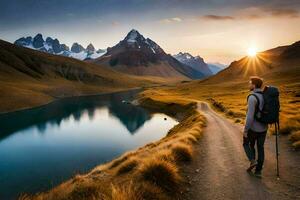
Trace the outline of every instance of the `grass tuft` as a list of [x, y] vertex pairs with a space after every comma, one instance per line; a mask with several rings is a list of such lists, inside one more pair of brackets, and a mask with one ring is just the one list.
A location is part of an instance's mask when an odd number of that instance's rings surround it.
[[190, 134], [182, 137], [181, 137], [179, 141], [187, 144], [193, 144], [197, 143], [198, 140], [197, 139], [194, 135]]
[[75, 187], [71, 193], [70, 194], [68, 198], [68, 200], [79, 200], [92, 199], [90, 200], [102, 199], [103, 197], [99, 190], [97, 186], [92, 185], [90, 186], [81, 186]]
[[119, 175], [127, 173], [131, 171], [137, 167], [138, 165], [138, 160], [136, 159], [130, 159], [128, 160], [121, 164], [121, 165], [117, 171], [117, 175]]
[[131, 183], [127, 185], [121, 186], [112, 185], [112, 192], [110, 197], [105, 197], [104, 200], [165, 200], [170, 198], [166, 197], [162, 190], [156, 186], [152, 184], [146, 183], [142, 183], [139, 185], [133, 184], [133, 182], [131, 182]]
[[143, 183], [139, 186], [141, 187], [138, 187], [139, 191], [141, 191], [141, 195], [143, 199], [144, 200], [165, 200], [169, 199], [160, 188], [152, 184], [147, 183]]
[[176, 192], [178, 187], [181, 180], [181, 176], [179, 175], [177, 167], [173, 164], [169, 162], [159, 159], [147, 159], [139, 170], [140, 176], [143, 181], [149, 182], [157, 186], [163, 190], [170, 193]]
[[172, 153], [176, 161], [183, 162], [190, 162], [192, 160], [193, 156], [193, 151], [191, 146], [184, 144], [174, 144], [176, 145], [172, 146]]
[[164, 150], [160, 150], [156, 155], [155, 154], [156, 158], [163, 160], [163, 161], [172, 162], [174, 161], [174, 158], [171, 151], [168, 149], [162, 149]]
[[109, 169], [112, 169], [118, 166], [122, 163], [128, 159], [133, 155], [135, 154], [133, 152], [129, 152], [127, 153], [121, 157], [116, 159], [113, 161], [112, 162], [110, 165]]
[[112, 185], [112, 192], [111, 197], [105, 197], [104, 200], [143, 200], [142, 196], [141, 195], [135, 188], [131, 182], [128, 186], [118, 186]]

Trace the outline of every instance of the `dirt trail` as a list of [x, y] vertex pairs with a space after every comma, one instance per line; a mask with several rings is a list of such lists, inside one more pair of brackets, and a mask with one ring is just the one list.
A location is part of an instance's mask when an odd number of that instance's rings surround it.
[[194, 200], [199, 199], [253, 199], [300, 199], [300, 159], [299, 152], [294, 152], [288, 143], [287, 138], [281, 137], [280, 142], [280, 166], [281, 176], [280, 180], [276, 180], [276, 168], [274, 136], [267, 136], [265, 147], [265, 161], [263, 173], [263, 178], [259, 179], [247, 173], [245, 169], [248, 167], [248, 162], [242, 147], [242, 133], [243, 127], [233, 123], [227, 119], [213, 111], [207, 103], [198, 103], [199, 110], [207, 117], [207, 126], [203, 137], [196, 148], [196, 159], [189, 165], [183, 168], [184, 174], [188, 181], [185, 185], [184, 190], [178, 199]]

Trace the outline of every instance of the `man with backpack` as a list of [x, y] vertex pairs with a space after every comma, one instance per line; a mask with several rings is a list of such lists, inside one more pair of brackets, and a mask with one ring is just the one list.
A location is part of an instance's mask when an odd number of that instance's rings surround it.
[[[250, 165], [247, 171], [250, 172], [255, 168], [254, 176], [261, 178], [261, 173], [264, 161], [264, 144], [268, 128], [268, 124], [272, 124], [275, 123], [275, 130], [277, 130], [279, 118], [279, 92], [277, 88], [269, 86], [265, 87], [263, 91], [262, 87], [263, 85], [263, 81], [260, 77], [254, 76], [250, 77], [249, 88], [251, 92], [248, 96], [247, 100], [248, 102], [248, 108], [247, 112], [243, 138], [243, 146], [246, 154], [250, 162]], [[257, 160], [256, 162], [255, 147], [255, 143], [257, 147]], [[277, 173], [278, 177], [279, 175], [278, 169]], [[277, 148], [277, 142], [276, 145]]]

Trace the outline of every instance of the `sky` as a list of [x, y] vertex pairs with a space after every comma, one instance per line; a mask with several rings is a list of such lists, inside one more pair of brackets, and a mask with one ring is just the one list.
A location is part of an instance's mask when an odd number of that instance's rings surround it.
[[54, 38], [58, 38], [60, 42], [71, 46], [74, 41], [86, 46], [91, 43], [97, 48], [105, 48], [113, 46], [125, 37], [128, 32], [134, 28], [146, 37], [150, 38], [160, 45], [167, 53], [174, 54], [181, 52], [188, 52], [194, 55], [199, 55], [204, 58], [206, 62], [219, 62], [227, 64], [246, 55], [249, 48], [261, 51], [283, 45], [287, 45], [300, 40], [300, 0], [190, 0], [0, 0], [0, 39], [12, 42], [23, 36], [34, 36], [38, 33], [42, 33], [44, 37], [50, 36]]

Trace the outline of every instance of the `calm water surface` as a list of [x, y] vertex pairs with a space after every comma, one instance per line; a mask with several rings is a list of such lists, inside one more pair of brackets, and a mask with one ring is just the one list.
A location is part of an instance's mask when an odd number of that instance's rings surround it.
[[32, 193], [46, 190], [56, 185], [78, 173], [83, 173], [88, 171], [97, 165], [111, 160], [124, 152], [128, 150], [134, 149], [147, 143], [157, 140], [165, 135], [169, 129], [178, 123], [173, 119], [161, 113], [151, 114], [145, 109], [123, 102], [133, 99], [137, 91], [130, 91], [103, 95], [86, 97], [79, 97], [69, 98], [57, 101], [45, 106], [29, 110], [0, 115], [0, 199], [15, 199], [21, 192]]

